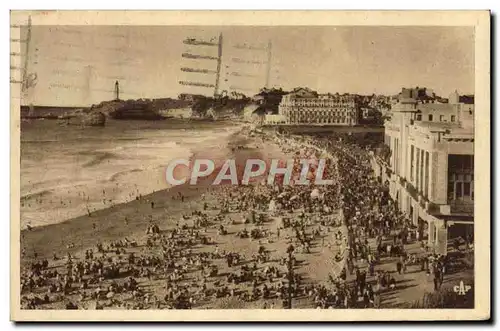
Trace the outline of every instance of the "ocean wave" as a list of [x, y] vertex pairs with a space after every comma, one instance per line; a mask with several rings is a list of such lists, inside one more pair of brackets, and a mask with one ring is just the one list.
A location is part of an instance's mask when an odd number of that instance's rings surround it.
[[21, 199], [21, 202], [33, 199], [36, 199], [44, 197], [52, 193], [54, 191], [50, 189], [45, 189], [43, 190], [31, 193], [26, 194], [21, 196], [20, 201]]
[[24, 193], [24, 195], [21, 191], [21, 196], [20, 200], [25, 201], [45, 197], [49, 196], [48, 195], [60, 193], [68, 189], [73, 190], [78, 187], [81, 187], [93, 183], [90, 179], [85, 181], [80, 181], [72, 183], [67, 182], [55, 184], [47, 188], [36, 190], [32, 192]]
[[108, 181], [112, 182], [117, 180], [120, 177], [127, 174], [132, 173], [145, 171], [142, 169], [130, 169], [132, 170], [127, 170], [118, 172], [110, 176], [107, 181]]
[[[66, 144], [66, 139], [52, 141], [62, 144], [65, 159], [61, 158], [61, 153], [47, 152], [41, 145], [29, 144], [24, 147], [29, 153], [23, 154], [25, 164], [22, 195], [21, 201], [27, 201], [21, 209], [23, 213], [22, 221], [32, 220], [32, 226], [60, 222], [72, 217], [80, 216], [87, 212], [87, 204], [93, 211], [108, 207], [112, 204], [133, 200], [138, 193], [143, 195], [170, 187], [164, 180], [164, 171], [170, 161], [177, 158], [190, 159], [196, 151], [201, 150], [207, 153], [218, 151], [224, 146], [217, 147], [215, 143], [226, 144], [224, 136], [233, 131], [221, 128], [216, 130], [206, 130], [201, 132], [190, 130], [172, 132], [158, 131], [145, 131], [142, 138], [117, 137], [124, 132], [110, 133], [108, 139], [92, 139], [90, 145], [88, 139], [78, 139], [79, 144]], [[37, 170], [41, 160], [46, 164], [54, 164], [50, 171], [42, 176]], [[106, 192], [106, 202], [103, 204], [103, 192]], [[64, 205], [58, 201], [65, 201]]]
[[[38, 139], [34, 140], [25, 139], [21, 139], [21, 143], [29, 143], [33, 144], [44, 143], [52, 143], [61, 142], [61, 140], [55, 139], [48, 139], [42, 140]], [[67, 141], [69, 140], [64, 140]]]
[[135, 149], [139, 148], [140, 149], [148, 149], [155, 148], [153, 149], [168, 148], [176, 148], [180, 147], [178, 143], [175, 141], [170, 141], [166, 142], [159, 140], [153, 140], [149, 143], [146, 143], [132, 144], [124, 146], [119, 146], [123, 148], [120, 149]]
[[105, 161], [118, 158], [118, 155], [114, 153], [110, 152], [102, 151], [97, 151], [89, 153], [87, 152], [82, 152], [79, 154], [86, 155], [92, 155], [93, 153], [93, 158], [87, 162], [82, 165], [82, 167], [90, 167], [98, 165], [104, 162]]

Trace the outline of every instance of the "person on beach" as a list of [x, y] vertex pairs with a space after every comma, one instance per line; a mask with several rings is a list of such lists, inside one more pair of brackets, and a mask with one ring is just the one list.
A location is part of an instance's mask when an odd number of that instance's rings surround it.
[[396, 270], [397, 268], [397, 273], [400, 274], [402, 273], [402, 258], [401, 256], [399, 260], [398, 259], [396, 266], [397, 266]]

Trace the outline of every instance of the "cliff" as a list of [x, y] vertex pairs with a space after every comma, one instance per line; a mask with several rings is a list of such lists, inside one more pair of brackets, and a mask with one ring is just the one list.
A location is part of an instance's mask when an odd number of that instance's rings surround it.
[[234, 118], [238, 118], [243, 117], [244, 110], [247, 105], [252, 102], [248, 98], [242, 99], [231, 99], [227, 97], [223, 97], [217, 99], [205, 97], [206, 98], [200, 98], [196, 100], [192, 107], [193, 113], [201, 117], [210, 117], [215, 119]]
[[159, 120], [164, 119], [158, 112], [154, 110], [153, 103], [149, 100], [143, 100], [133, 100], [121, 101], [123, 100], [107, 101], [103, 102], [97, 105], [93, 105], [91, 108], [92, 111], [97, 111], [102, 113], [106, 116], [115, 119], [130, 119], [153, 120]]

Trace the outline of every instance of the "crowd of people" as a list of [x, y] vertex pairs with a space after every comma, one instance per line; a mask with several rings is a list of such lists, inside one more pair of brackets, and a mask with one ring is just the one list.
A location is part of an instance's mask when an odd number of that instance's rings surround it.
[[[328, 245], [335, 249], [328, 238], [335, 237], [337, 241], [347, 241], [341, 230], [342, 220], [336, 212], [340, 205], [339, 186], [337, 182], [327, 189], [313, 186], [281, 186], [278, 179], [275, 185], [223, 186], [201, 197], [201, 208], [185, 214], [171, 228], [163, 229], [152, 221], [146, 226], [144, 241], [126, 238], [114, 242], [100, 243], [80, 254], [68, 254], [62, 259], [57, 252], [51, 261], [34, 262], [22, 274], [22, 305], [29, 309], [56, 307], [71, 309], [94, 309], [113, 308], [136, 309], [159, 308], [183, 309], [210, 305], [216, 301], [245, 302], [267, 308], [291, 306], [291, 300], [311, 296], [322, 291], [319, 286], [303, 280], [303, 275], [297, 271], [317, 245]], [[296, 171], [301, 166], [298, 159], [322, 157], [317, 147], [297, 143], [292, 145], [280, 143], [284, 153], [296, 157]], [[330, 160], [324, 172], [324, 178], [337, 178], [335, 161]], [[343, 257], [337, 252], [335, 261], [340, 262]], [[236, 243], [233, 249], [228, 243]]]
[[[397, 206], [390, 197], [388, 183], [382, 183], [380, 179], [375, 177], [371, 165], [371, 155], [367, 149], [355, 143], [347, 143], [340, 140], [320, 139], [319, 144], [336, 156], [340, 177], [342, 209], [344, 216], [344, 221], [348, 229], [348, 244], [349, 248], [346, 263], [346, 274], [355, 275], [353, 284], [350, 290], [344, 290], [345, 297], [357, 297], [358, 307], [381, 307], [381, 293], [397, 290], [402, 274], [406, 273], [409, 266], [420, 265], [420, 272], [426, 273], [433, 281], [435, 290], [439, 290], [447, 270], [448, 258], [430, 251], [422, 237], [421, 232]], [[409, 253], [406, 249], [407, 245], [418, 241], [422, 249], [417, 253]], [[395, 267], [391, 269], [377, 267], [389, 263]]]

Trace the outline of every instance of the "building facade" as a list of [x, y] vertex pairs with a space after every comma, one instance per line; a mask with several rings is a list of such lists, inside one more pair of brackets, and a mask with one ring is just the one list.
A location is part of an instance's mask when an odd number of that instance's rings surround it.
[[286, 117], [282, 115], [278, 114], [267, 114], [266, 116], [265, 114], [264, 124], [267, 125], [279, 125], [286, 124]]
[[358, 124], [359, 114], [359, 107], [355, 95], [321, 94], [306, 88], [300, 88], [293, 91], [293, 92], [282, 97], [281, 103], [279, 105], [279, 114], [283, 116], [286, 120], [286, 124], [330, 125], [351, 126]]
[[422, 238], [427, 237], [428, 244], [441, 254], [446, 254], [449, 240], [459, 236], [465, 239], [473, 236], [474, 208], [474, 105], [462, 103], [453, 94], [449, 99], [450, 103], [437, 103], [431, 99], [422, 100], [413, 96], [402, 97], [392, 108], [390, 119], [385, 122], [385, 143], [390, 149], [390, 156], [387, 160], [375, 159], [373, 164], [377, 176], [389, 185], [390, 195], [398, 205], [399, 209], [409, 217], [417, 228]]

